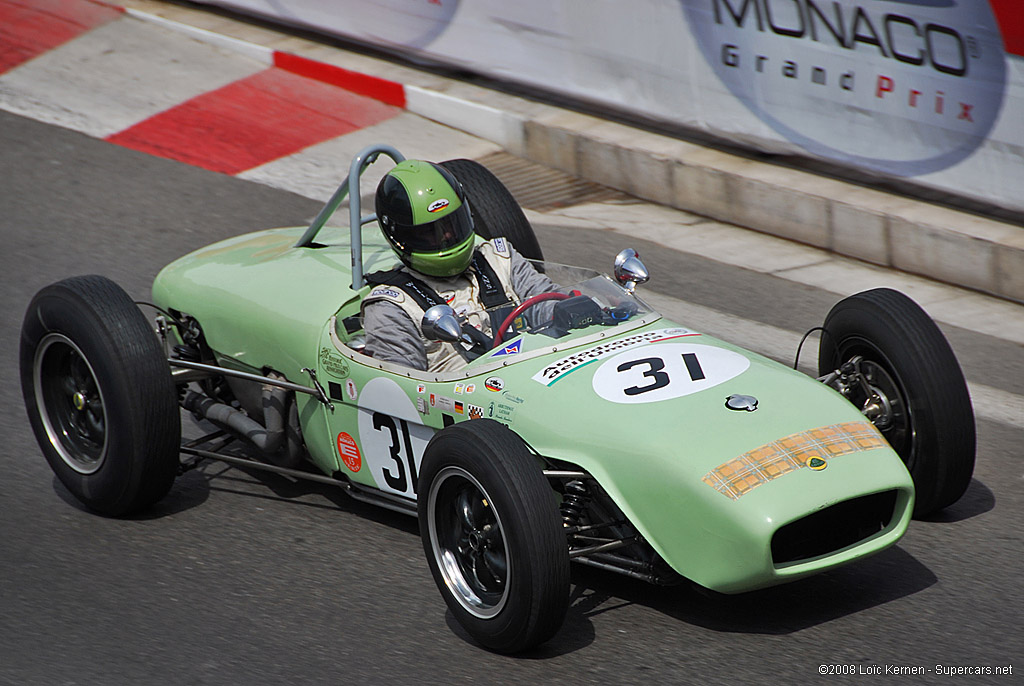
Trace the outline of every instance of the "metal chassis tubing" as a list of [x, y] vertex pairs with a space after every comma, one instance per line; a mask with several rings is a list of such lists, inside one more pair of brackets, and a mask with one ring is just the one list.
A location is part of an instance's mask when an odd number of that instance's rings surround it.
[[[357, 500], [379, 505], [395, 511], [416, 516], [416, 504], [403, 498], [363, 487], [350, 481], [343, 475], [331, 476], [278, 466], [232, 455], [226, 455], [213, 451], [196, 448], [186, 444], [179, 448], [180, 453], [194, 456], [203, 459], [216, 460], [237, 466], [241, 466], [279, 474], [291, 477], [340, 487]], [[570, 557], [617, 548], [626, 545], [629, 541], [616, 541], [614, 547], [607, 543], [570, 553]], [[566, 474], [577, 475], [581, 473], [552, 470], [544, 470], [543, 474], [547, 477], [558, 477]]]
[[[309, 374], [315, 387], [313, 388], [269, 377], [212, 365], [171, 358], [168, 362], [170, 366], [183, 370], [172, 372], [172, 379], [179, 383], [192, 381], [212, 376], [227, 376], [255, 382], [313, 396], [333, 412], [334, 407], [323, 388], [316, 379], [315, 371], [309, 368], [302, 369]], [[192, 374], [188, 372], [201, 372], [198, 374]]]
[[[409, 515], [416, 516], [417, 508], [414, 502], [353, 483], [340, 473], [330, 476], [302, 471], [196, 448], [189, 445], [182, 445], [179, 449], [181, 453], [204, 459], [216, 460], [237, 466], [242, 466], [339, 487], [355, 499]], [[333, 407], [311, 369], [307, 369], [315, 388], [305, 386], [264, 376], [221, 367], [171, 358], [168, 363], [179, 370], [171, 373], [176, 380], [186, 382], [216, 375], [229, 376], [311, 395], [333, 411]], [[569, 554], [570, 559], [582, 558], [592, 554], [612, 551], [635, 543], [632, 539], [613, 539], [587, 547], [570, 549]], [[542, 472], [545, 477], [551, 479], [591, 479], [591, 475], [583, 471], [556, 469], [547, 469]], [[610, 568], [612, 565], [595, 565]], [[584, 558], [580, 562], [590, 562]], [[191, 466], [198, 464], [198, 459]]]

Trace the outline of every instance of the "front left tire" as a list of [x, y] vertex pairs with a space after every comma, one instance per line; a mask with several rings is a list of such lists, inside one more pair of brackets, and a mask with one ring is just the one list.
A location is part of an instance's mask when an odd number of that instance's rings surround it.
[[157, 502], [168, 492], [176, 476], [179, 462], [180, 418], [176, 393], [162, 348], [146, 320], [123, 289], [105, 277], [90, 275], [70, 278], [43, 288], [31, 301], [22, 326], [20, 345], [20, 373], [24, 400], [33, 432], [54, 473], [71, 493], [90, 509], [110, 517], [137, 513]]
[[427, 446], [421, 466], [418, 507], [422, 542], [432, 575], [450, 611], [470, 635], [487, 648], [500, 653], [514, 653], [532, 648], [554, 636], [563, 622], [569, 601], [569, 565], [568, 548], [554, 494], [536, 461], [520, 437], [499, 422], [482, 419], [455, 424], [437, 433]]

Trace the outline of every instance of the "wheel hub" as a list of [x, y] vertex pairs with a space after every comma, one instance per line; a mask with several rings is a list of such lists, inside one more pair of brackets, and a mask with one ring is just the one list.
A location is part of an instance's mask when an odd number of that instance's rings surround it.
[[97, 472], [105, 458], [107, 441], [106, 420], [102, 394], [89, 361], [75, 343], [63, 334], [51, 333], [41, 340], [33, 365], [33, 380], [38, 411], [50, 443], [64, 462], [80, 474], [91, 474]]
[[510, 573], [500, 521], [482, 487], [470, 474], [458, 468], [448, 468], [435, 480], [428, 495], [429, 509], [432, 514], [429, 522], [431, 542], [436, 560], [448, 587], [461, 605], [472, 614], [481, 618], [494, 617], [505, 606]]
[[912, 427], [906, 403], [901, 394], [898, 382], [881, 362], [856, 354], [840, 367], [838, 377], [830, 383], [862, 411], [906, 462], [910, 462], [910, 440], [912, 436]]
[[893, 423], [893, 411], [892, 406], [887, 396], [878, 387], [868, 384], [869, 394], [862, 407], [862, 411], [865, 415], [879, 430], [884, 431], [890, 428]]

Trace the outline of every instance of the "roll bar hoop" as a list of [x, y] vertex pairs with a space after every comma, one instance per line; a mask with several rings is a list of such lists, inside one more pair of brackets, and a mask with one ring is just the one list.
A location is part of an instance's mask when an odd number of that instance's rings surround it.
[[313, 247], [315, 237], [347, 196], [351, 188], [356, 188], [355, 192], [351, 194], [349, 212], [350, 218], [352, 280], [352, 290], [357, 291], [366, 283], [363, 274], [361, 226], [377, 220], [376, 213], [361, 216], [360, 178], [367, 168], [377, 160], [380, 154], [385, 154], [397, 164], [406, 159], [395, 147], [383, 144], [373, 144], [366, 147], [352, 159], [348, 176], [341, 184], [315, 218], [294, 247], [299, 248]]

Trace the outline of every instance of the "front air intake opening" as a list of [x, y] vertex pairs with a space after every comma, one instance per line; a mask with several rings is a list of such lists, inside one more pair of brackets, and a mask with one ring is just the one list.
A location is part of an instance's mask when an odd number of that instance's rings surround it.
[[773, 563], [776, 567], [787, 564], [827, 555], [870, 538], [887, 528], [893, 518], [897, 497], [897, 490], [890, 490], [841, 502], [785, 525], [776, 531], [772, 539], [771, 547]]

